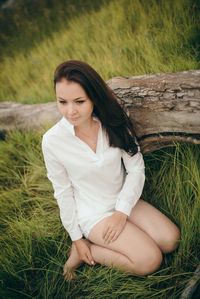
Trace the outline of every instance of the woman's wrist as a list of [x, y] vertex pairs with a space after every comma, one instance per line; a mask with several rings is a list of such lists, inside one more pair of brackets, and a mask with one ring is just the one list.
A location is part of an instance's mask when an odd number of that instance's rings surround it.
[[115, 209], [115, 213], [119, 215], [125, 217], [123, 218], [128, 218], [128, 215], [120, 211], [116, 210]]
[[75, 244], [81, 243], [83, 240], [83, 238], [80, 239], [76, 240], [73, 241], [74, 245]]

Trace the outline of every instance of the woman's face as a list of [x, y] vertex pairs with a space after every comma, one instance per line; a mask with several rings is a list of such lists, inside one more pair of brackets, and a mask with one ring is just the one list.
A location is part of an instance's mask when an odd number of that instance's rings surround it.
[[60, 112], [72, 125], [77, 126], [81, 125], [88, 122], [88, 120], [91, 120], [94, 105], [93, 103], [88, 97], [85, 91], [80, 84], [77, 83], [72, 81], [67, 81], [64, 77], [61, 81], [56, 83], [56, 95], [58, 108]]

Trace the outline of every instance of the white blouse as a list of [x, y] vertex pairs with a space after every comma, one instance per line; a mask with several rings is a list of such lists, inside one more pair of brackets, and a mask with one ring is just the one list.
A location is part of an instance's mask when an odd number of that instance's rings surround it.
[[125, 151], [118, 148], [110, 147], [107, 134], [101, 123], [97, 117], [93, 117], [94, 120], [99, 121], [100, 125], [97, 142], [96, 153], [84, 142], [75, 135], [74, 126], [69, 123], [65, 117], [61, 117], [63, 118], [58, 122], [43, 135], [42, 142], [42, 149], [47, 172], [47, 176], [53, 185], [54, 195], [57, 201], [60, 211], [60, 218], [72, 241], [80, 239], [84, 235], [87, 237], [90, 230], [94, 224], [107, 215], [111, 215], [114, 210], [120, 211], [129, 216], [133, 208], [141, 196], [145, 180], [145, 167], [143, 157], [137, 142], [139, 152], [131, 157]]

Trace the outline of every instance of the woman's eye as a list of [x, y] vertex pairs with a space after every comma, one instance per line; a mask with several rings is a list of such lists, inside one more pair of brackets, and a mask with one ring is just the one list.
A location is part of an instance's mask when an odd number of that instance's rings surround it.
[[76, 101], [77, 104], [81, 104], [85, 102], [84, 100], [79, 100], [81, 101]]
[[66, 102], [64, 101], [59, 101], [60, 104], [66, 104]]

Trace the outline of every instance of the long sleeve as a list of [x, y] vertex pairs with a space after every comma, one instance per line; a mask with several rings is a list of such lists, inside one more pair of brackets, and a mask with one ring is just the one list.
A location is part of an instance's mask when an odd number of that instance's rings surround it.
[[131, 211], [139, 199], [142, 193], [144, 185], [145, 179], [145, 167], [143, 157], [138, 144], [138, 153], [137, 153], [131, 157], [128, 153], [123, 150], [122, 151], [122, 157], [126, 171], [126, 175], [124, 183], [122, 188], [118, 196], [117, 201], [114, 209], [122, 212], [129, 216], [130, 216]]
[[54, 190], [54, 196], [57, 201], [60, 211], [60, 217], [63, 225], [66, 230], [70, 236], [71, 240], [74, 241], [79, 239], [83, 236], [77, 221], [76, 209], [76, 205], [73, 194], [73, 188], [72, 186], [66, 170], [64, 166], [57, 160], [55, 156], [45, 143], [44, 138], [42, 140], [42, 150], [48, 178], [51, 182]]

